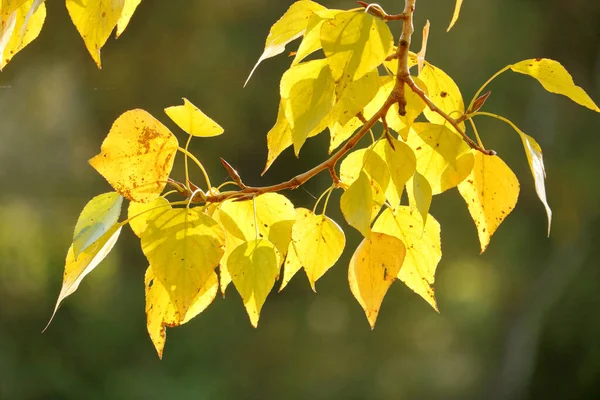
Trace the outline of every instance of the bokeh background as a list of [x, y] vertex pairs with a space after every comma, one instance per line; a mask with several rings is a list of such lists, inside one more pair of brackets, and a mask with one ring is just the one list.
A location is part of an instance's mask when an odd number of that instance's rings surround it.
[[[113, 121], [125, 110], [141, 107], [151, 112], [184, 138], [161, 110], [187, 97], [225, 128], [225, 136], [193, 142], [192, 148], [219, 183], [227, 177], [217, 158], [223, 156], [242, 173], [247, 184], [278, 183], [326, 158], [327, 134], [310, 140], [297, 161], [288, 149], [264, 178], [258, 177], [266, 158], [266, 135], [277, 114], [279, 78], [291, 61], [284, 55], [264, 62], [245, 89], [241, 87], [262, 49], [270, 26], [282, 15], [292, 1], [244, 0], [194, 1], [143, 1], [126, 32], [119, 40], [111, 39], [102, 52], [103, 70], [97, 70], [67, 14], [63, 1], [47, 1], [48, 16], [40, 37], [11, 61], [0, 77], [0, 399], [456, 399], [598, 399], [600, 395], [600, 116], [559, 96], [547, 94], [535, 80], [508, 72], [493, 83], [486, 109], [507, 116], [542, 145], [546, 162], [548, 198], [554, 211], [553, 235], [547, 239], [544, 210], [536, 195], [519, 138], [510, 128], [494, 120], [477, 121], [486, 145], [497, 150], [520, 177], [522, 187], [518, 206], [500, 228], [486, 253], [480, 256], [475, 228], [456, 189], [435, 198], [431, 212], [441, 223], [444, 255], [435, 278], [440, 315], [398, 281], [389, 291], [373, 332], [347, 286], [347, 263], [360, 236], [342, 222], [337, 205], [329, 209], [347, 231], [348, 244], [341, 261], [320, 280], [316, 296], [300, 273], [281, 294], [272, 293], [263, 309], [259, 329], [252, 329], [235, 288], [186, 326], [169, 330], [164, 359], [159, 361], [145, 329], [143, 274], [147, 265], [134, 235], [125, 231], [112, 253], [65, 302], [46, 334], [40, 333], [49, 318], [61, 284], [64, 259], [79, 212], [90, 198], [111, 188], [86, 162], [97, 152]], [[467, 100], [488, 77], [506, 64], [533, 57], [548, 57], [560, 60], [596, 102], [600, 102], [600, 2], [588, 0], [465, 0], [460, 21], [450, 33], [446, 33], [455, 0], [419, 1], [417, 5], [415, 43], [420, 44], [420, 31], [427, 18], [432, 24], [427, 60], [445, 69], [457, 81]], [[329, 185], [325, 174], [288, 195], [299, 206], [313, 206], [313, 198]], [[351, 0], [323, 0], [326, 7], [355, 8]], [[379, 1], [391, 13], [403, 10], [401, 0]]]

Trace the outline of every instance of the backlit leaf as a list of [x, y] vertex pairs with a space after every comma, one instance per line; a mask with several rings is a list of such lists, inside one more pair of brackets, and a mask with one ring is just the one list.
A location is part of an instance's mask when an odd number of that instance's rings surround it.
[[183, 320], [180, 322], [177, 316], [175, 307], [170, 298], [169, 293], [162, 284], [155, 276], [151, 265], [147, 270], [145, 276], [145, 293], [147, 324], [147, 329], [150, 337], [161, 360], [166, 339], [166, 327], [175, 327], [184, 324], [202, 312], [212, 303], [216, 296], [218, 289], [218, 279], [216, 274], [212, 273], [206, 283], [198, 293], [189, 308]]
[[482, 254], [486, 249], [492, 236], [508, 214], [512, 212], [517, 202], [520, 188], [519, 183], [515, 175], [499, 156], [487, 156], [473, 150], [475, 159], [473, 170], [466, 180], [458, 185], [459, 192], [464, 199], [477, 228]]
[[350, 262], [348, 275], [350, 288], [353, 294], [365, 312], [372, 329], [373, 329], [384, 297], [389, 288], [396, 278], [400, 271], [406, 254], [405, 244], [399, 238], [382, 233], [373, 233], [370, 239], [363, 239], [352, 257]]
[[142, 0], [125, 0], [124, 6], [120, 17], [117, 23], [117, 29], [116, 36], [118, 39], [123, 32], [126, 28], [130, 21], [132, 16]]
[[385, 160], [388, 166], [393, 185], [390, 185], [395, 192], [398, 201], [391, 202], [392, 197], [386, 191], [386, 196], [391, 203], [393, 207], [396, 207], [400, 202], [405, 184], [409, 180], [411, 176], [415, 174], [417, 161], [415, 154], [411, 148], [406, 144], [395, 139], [390, 139], [393, 144], [393, 149], [386, 139], [385, 144]]
[[344, 79], [357, 80], [380, 65], [390, 53], [393, 46], [393, 37], [386, 23], [378, 18], [359, 10], [339, 13], [332, 19], [325, 21], [321, 28], [321, 44], [329, 62], [334, 80], [338, 81], [343, 77]]
[[175, 307], [177, 321], [183, 321], [197, 294], [211, 278], [224, 253], [225, 245], [225, 233], [216, 221], [203, 213], [203, 208], [198, 207], [191, 209], [170, 209], [153, 213], [141, 237], [142, 249], [154, 271], [156, 277], [168, 292], [171, 300]]
[[243, 300], [252, 325], [257, 327], [261, 309], [279, 274], [281, 259], [280, 255], [276, 248], [272, 243], [265, 239], [259, 239], [243, 243], [234, 250], [230, 255], [228, 259], [228, 268], [235, 286]]
[[451, 30], [454, 25], [458, 19], [459, 17], [462, 4], [463, 0], [456, 0], [456, 3], [454, 13], [451, 21], [448, 28], [447, 27], [447, 31]]
[[292, 65], [296, 65], [309, 55], [322, 48], [320, 34], [321, 36], [321, 29], [323, 22], [333, 18], [342, 11], [333, 9], [326, 9], [320, 10], [314, 12], [309, 19], [303, 39], [297, 51], [294, 59]]
[[60, 305], [65, 298], [75, 292], [85, 276], [94, 270], [98, 265], [108, 254], [112, 249], [118, 238], [122, 227], [114, 225], [105, 234], [94, 243], [88, 247], [76, 258], [72, 245], [67, 254], [62, 286], [52, 315], [44, 331], [48, 328]]
[[356, 117], [349, 121], [346, 125], [342, 126], [336, 121], [331, 121], [329, 126], [330, 134], [330, 141], [329, 152], [330, 154], [341, 144], [345, 141], [352, 136], [352, 135], [357, 129], [364, 124]]
[[127, 199], [138, 202], [148, 202], [157, 198], [164, 189], [171, 170], [178, 147], [177, 139], [165, 126], [144, 110], [136, 109], [124, 113], [115, 121], [109, 133], [102, 144], [101, 153], [89, 160], [90, 164], [109, 182], [114, 189]]
[[123, 198], [118, 193], [112, 192], [108, 192], [97, 196], [88, 202], [82, 211], [76, 225], [73, 238], [73, 250], [75, 258], [82, 252], [94, 243], [117, 223], [120, 215]]
[[101, 62], [100, 51], [106, 42], [121, 16], [126, 0], [66, 0], [66, 7], [73, 22], [82, 37], [89, 52], [99, 69], [101, 67]]
[[159, 197], [151, 202], [147, 203], [130, 202], [128, 209], [128, 218], [130, 219], [129, 224], [136, 236], [140, 237], [145, 230], [148, 224], [148, 220], [153, 212], [156, 210], [165, 210], [170, 208], [170, 203], [163, 197]]
[[378, 92], [380, 85], [380, 79], [376, 70], [368, 73], [356, 81], [351, 81], [344, 79], [336, 85], [336, 100], [330, 116], [331, 120], [336, 122], [343, 126], [356, 116], [360, 112], [362, 112], [364, 108], [375, 96]]
[[369, 178], [365, 172], [361, 172], [359, 176], [342, 195], [340, 204], [341, 210], [348, 224], [357, 229], [366, 238], [370, 238], [370, 225], [372, 214], [372, 208], [373, 198], [371, 190], [371, 183]]
[[581, 87], [575, 85], [572, 77], [562, 65], [558, 62], [553, 60], [542, 58], [525, 60], [510, 66], [513, 71], [531, 76], [538, 80], [547, 91], [563, 95], [569, 98], [575, 102], [599, 113], [600, 109]]
[[3, 2], [0, 8], [0, 71], [4, 68], [11, 59], [21, 50], [39, 36], [46, 16], [46, 8], [44, 2], [40, 3], [39, 0], [13, 1], [9, 0], [8, 2]]
[[267, 38], [264, 51], [257, 62], [246, 81], [245, 86], [260, 63], [264, 60], [275, 56], [282, 53], [288, 43], [303, 35], [307, 27], [310, 18], [315, 11], [324, 10], [324, 7], [312, 1], [306, 0], [301, 0], [294, 3], [286, 12], [271, 28]]
[[[452, 117], [456, 118], [464, 113], [464, 103], [459, 88], [449, 75], [440, 69], [428, 63], [427, 62], [418, 77], [427, 89], [429, 98], [443, 111]], [[423, 112], [428, 121], [437, 124], [445, 125], [448, 122], [440, 115], [426, 107]], [[465, 132], [465, 126], [463, 121], [459, 125], [462, 131]], [[423, 88], [420, 84], [419, 87]]]
[[185, 104], [181, 106], [173, 106], [165, 109], [165, 113], [183, 130], [192, 136], [199, 137], [212, 137], [220, 135], [224, 132], [223, 128], [207, 116], [199, 109], [185, 98], [183, 98]]
[[432, 193], [436, 195], [456, 186], [468, 176], [473, 167], [473, 156], [467, 144], [456, 134], [451, 131], [445, 126], [425, 123], [415, 123], [412, 127], [407, 143], [414, 151], [417, 158], [417, 171], [424, 176], [431, 185]]
[[286, 287], [289, 282], [298, 271], [302, 269], [302, 265], [297, 255], [292, 242], [290, 242], [287, 253], [285, 261], [283, 265], [283, 276], [281, 284], [279, 291], [280, 292]]
[[433, 216], [429, 215], [423, 229], [423, 221], [417, 209], [410, 207], [402, 206], [394, 211], [387, 209], [380, 215], [373, 227], [373, 232], [384, 233], [399, 238], [406, 246], [406, 256], [402, 267], [398, 275], [399, 279], [406, 284], [409, 288], [422, 297], [438, 312], [433, 287], [436, 269], [441, 257], [440, 225]]
[[428, 215], [432, 200], [432, 191], [431, 186], [425, 177], [416, 171], [414, 175], [408, 182], [406, 186], [410, 205], [418, 210], [422, 217], [425, 224]]
[[341, 255], [345, 246], [345, 237], [344, 233], [337, 223], [324, 215], [316, 215], [307, 210], [304, 214], [300, 213], [292, 231], [292, 242], [299, 260], [305, 270], [312, 288], [315, 290], [315, 282], [321, 277], [334, 265]]

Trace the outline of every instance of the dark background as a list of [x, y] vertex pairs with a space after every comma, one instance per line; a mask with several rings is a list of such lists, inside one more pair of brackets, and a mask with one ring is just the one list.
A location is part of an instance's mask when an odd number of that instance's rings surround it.
[[[160, 362], [145, 330], [143, 274], [147, 265], [134, 235], [126, 229], [112, 253], [64, 304], [47, 332], [41, 335], [60, 289], [65, 256], [79, 212], [90, 198], [111, 188], [88, 164], [115, 119], [128, 108], [145, 108], [185, 139], [161, 109], [179, 104], [184, 95], [225, 128], [225, 136], [193, 142], [192, 148], [218, 183], [227, 177], [217, 158], [223, 155], [250, 184], [276, 183], [325, 159], [327, 135], [310, 140], [297, 161], [288, 149], [264, 178], [258, 177], [266, 158], [266, 135], [277, 115], [279, 78], [291, 61], [284, 55], [264, 62], [244, 90], [242, 84], [262, 51], [268, 30], [292, 2], [259, 0], [171, 1], [144, 0], [121, 39], [111, 39], [102, 51], [103, 70], [98, 71], [66, 12], [64, 1], [47, 1], [48, 16], [40, 37], [15, 57], [0, 77], [0, 399], [279, 399], [600, 399], [600, 213], [600, 116], [560, 96], [547, 94], [535, 80], [509, 72], [493, 83], [486, 110], [505, 115], [538, 140], [545, 153], [548, 197], [555, 215], [552, 236], [547, 239], [544, 209], [537, 199], [519, 136], [497, 120], [480, 120], [477, 124], [487, 146], [497, 150], [521, 179], [520, 203], [495, 235], [487, 252], [480, 257], [476, 230], [456, 189], [435, 198], [431, 212], [441, 223], [444, 256], [438, 268], [436, 287], [440, 315], [398, 281], [388, 293], [374, 332], [348, 289], [346, 265], [360, 236], [341, 221], [337, 205], [329, 208], [347, 232], [348, 244], [341, 261], [320, 280], [316, 296], [300, 273], [281, 294], [272, 293], [263, 309], [259, 329], [251, 328], [241, 301], [234, 289], [186, 326], [169, 330], [164, 359]], [[465, 0], [461, 17], [452, 32], [446, 33], [455, 1], [417, 1], [415, 44], [419, 47], [421, 29], [427, 18], [432, 24], [427, 59], [447, 71], [459, 85], [467, 102], [483, 81], [504, 65], [535, 56], [559, 59], [596, 102], [600, 102], [600, 2], [589, 0]], [[314, 200], [303, 190], [288, 193], [297, 206], [313, 207]], [[315, 196], [329, 185], [325, 173], [305, 186]], [[403, 10], [401, 0], [380, 2], [391, 14]], [[353, 8], [353, 1], [322, 1], [328, 7]], [[401, 24], [393, 23], [392, 29], [397, 35]], [[201, 177], [194, 169], [193, 178], [200, 183]]]

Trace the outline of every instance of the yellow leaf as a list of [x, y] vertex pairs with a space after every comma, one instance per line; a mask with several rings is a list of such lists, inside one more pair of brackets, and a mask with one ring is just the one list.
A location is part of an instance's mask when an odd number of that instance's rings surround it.
[[454, 13], [451, 21], [448, 28], [447, 27], [447, 32], [450, 31], [455, 24], [459, 17], [462, 4], [463, 0], [456, 0], [456, 3]]
[[141, 2], [143, 0], [125, 0], [125, 1], [121, 15], [117, 23], [117, 27], [116, 38], [119, 38], [128, 25], [135, 11]]
[[185, 98], [183, 98], [185, 104], [181, 106], [173, 106], [165, 109], [165, 113], [183, 130], [191, 136], [200, 137], [212, 137], [220, 135], [224, 132], [223, 128], [207, 116], [199, 109]]
[[[418, 77], [425, 86], [418, 85], [421, 89], [427, 88], [428, 96], [441, 110], [452, 117], [456, 118], [460, 116], [464, 113], [464, 103], [459, 88], [449, 75], [440, 69], [428, 63], [427, 62]], [[426, 107], [423, 112], [428, 121], [432, 123], [443, 125], [448, 122], [440, 115]], [[464, 122], [458, 124], [464, 133], [465, 129]]]
[[400, 271], [406, 254], [406, 247], [400, 239], [383, 233], [373, 233], [370, 239], [364, 239], [357, 248], [350, 262], [348, 275], [350, 288], [355, 297], [364, 310], [372, 329], [373, 329], [384, 297]]
[[309, 134], [324, 123], [323, 130], [328, 121], [324, 121], [330, 112], [334, 103], [335, 85], [328, 67], [326, 60], [314, 60], [294, 66], [284, 74], [281, 84], [281, 97], [287, 99], [285, 107], [285, 115], [291, 128], [291, 135], [296, 157]]
[[[281, 262], [286, 254], [291, 238], [292, 227], [296, 219], [296, 213], [292, 204], [285, 196], [275, 193], [266, 193], [255, 198], [254, 202], [250, 200], [241, 202], [228, 200], [224, 202], [215, 216], [225, 231], [227, 239], [227, 244], [225, 254], [221, 262], [221, 289], [223, 294], [230, 281], [229, 277], [231, 273], [228, 269], [230, 254], [243, 243], [263, 238], [267, 239], [275, 245], [282, 257]], [[258, 223], [258, 239], [256, 235], [256, 231], [254, 215], [254, 207], [256, 207], [256, 219]]]
[[175, 306], [177, 321], [183, 321], [197, 294], [207, 283], [220, 261], [224, 253], [225, 243], [225, 233], [216, 221], [203, 213], [203, 207], [192, 208], [171, 209], [153, 212], [141, 237], [142, 250], [152, 267], [156, 277], [169, 293], [169, 297]]
[[359, 10], [339, 13], [332, 19], [325, 21], [321, 28], [321, 44], [328, 60], [334, 80], [338, 81], [342, 78], [353, 80], [357, 80], [380, 65], [390, 53], [393, 46], [393, 37], [386, 23], [378, 18]]
[[101, 67], [100, 50], [103, 47], [120, 18], [125, 4], [125, 0], [66, 0], [66, 7], [73, 22], [82, 37], [89, 52], [99, 69]]
[[101, 153], [88, 161], [109, 183], [114, 189], [127, 199], [138, 202], [149, 202], [157, 198], [164, 189], [171, 170], [178, 147], [177, 139], [165, 126], [144, 110], [136, 109], [124, 113], [115, 121], [109, 133], [102, 144]]
[[279, 273], [281, 262], [281, 258], [279, 253], [274, 245], [266, 239], [257, 239], [242, 244], [235, 249], [230, 255], [228, 259], [228, 268], [232, 277], [233, 283], [240, 294], [243, 300], [252, 325], [257, 327], [261, 309], [268, 295], [273, 287]]
[[207, 282], [197, 294], [186, 314], [183, 321], [179, 321], [176, 315], [175, 307], [170, 298], [168, 292], [158, 279], [156, 279], [151, 265], [147, 270], [145, 276], [145, 293], [147, 324], [147, 329], [150, 337], [161, 360], [166, 339], [166, 327], [175, 327], [184, 324], [202, 312], [212, 303], [216, 296], [218, 289], [218, 279], [215, 273], [211, 274]]
[[361, 121], [356, 117], [343, 126], [336, 121], [331, 121], [329, 126], [330, 132], [330, 139], [329, 154], [331, 154], [338, 146], [351, 137], [356, 130], [363, 125]]
[[298, 258], [305, 270], [312, 288], [315, 292], [315, 282], [321, 277], [334, 265], [341, 255], [345, 246], [345, 235], [341, 228], [332, 220], [324, 215], [316, 215], [306, 209], [304, 213], [300, 212], [293, 227], [292, 234], [292, 241]]
[[457, 135], [444, 126], [426, 123], [415, 123], [412, 127], [407, 143], [414, 151], [417, 158], [417, 171], [425, 177], [430, 184], [433, 195], [438, 194], [456, 186], [468, 176], [473, 167], [473, 156], [467, 144]]
[[28, 0], [10, 1], [3, 2], [0, 11], [0, 71], [4, 68], [11, 59], [21, 50], [39, 36], [46, 17], [46, 8], [44, 2], [40, 3], [39, 0]]
[[296, 65], [309, 55], [322, 48], [320, 36], [321, 29], [323, 22], [333, 18], [342, 11], [333, 9], [325, 9], [323, 10], [319, 10], [314, 12], [309, 19], [303, 39], [297, 51], [294, 59], [291, 65]]
[[370, 238], [370, 226], [372, 215], [373, 198], [371, 188], [371, 180], [365, 172], [361, 172], [359, 176], [342, 195], [340, 204], [341, 210], [348, 224], [357, 229], [366, 238]]
[[345, 79], [338, 83], [335, 89], [336, 93], [336, 101], [330, 115], [331, 121], [335, 121], [341, 125], [344, 126], [360, 112], [362, 112], [364, 108], [375, 96], [378, 92], [380, 85], [380, 80], [377, 71], [375, 70], [368, 73], [356, 81], [352, 81]]
[[513, 210], [517, 202], [520, 188], [519, 183], [515, 175], [499, 156], [487, 156], [473, 150], [475, 158], [475, 162], [472, 172], [465, 181], [458, 185], [459, 192], [464, 199], [477, 228], [482, 254], [486, 249], [492, 236], [508, 214]]
[[575, 85], [573, 79], [566, 69], [558, 62], [553, 60], [541, 58], [525, 60], [510, 66], [513, 71], [531, 76], [538, 80], [547, 91], [566, 96], [575, 102], [599, 113], [600, 109], [581, 87]]
[[265, 48], [263, 53], [252, 70], [244, 85], [245, 86], [260, 63], [264, 60], [275, 56], [282, 53], [288, 43], [303, 35], [307, 27], [310, 18], [315, 11], [325, 10], [325, 7], [308, 0], [301, 0], [294, 3], [286, 12], [271, 28], [268, 36], [266, 40]]
[[128, 209], [128, 218], [130, 219], [129, 224], [136, 236], [140, 237], [145, 230], [148, 224], [148, 220], [151, 216], [154, 210], [164, 211], [166, 209], [170, 208], [170, 203], [163, 197], [157, 197], [154, 201], [147, 203], [130, 202]]
[[433, 288], [436, 269], [441, 257], [440, 224], [429, 214], [424, 229], [422, 219], [417, 209], [411, 207], [401, 206], [393, 213], [389, 208], [381, 214], [373, 226], [373, 232], [383, 233], [399, 238], [406, 246], [406, 256], [398, 277], [402, 281], [412, 290], [426, 300], [434, 309], [438, 311]]
[[416, 171], [413, 177], [408, 181], [406, 186], [410, 205], [418, 210], [422, 217], [425, 224], [428, 215], [432, 200], [432, 191], [431, 186], [425, 177]]
[[123, 198], [117, 193], [113, 192], [109, 192], [97, 196], [88, 202], [82, 211], [77, 222], [74, 232], [73, 241], [73, 250], [75, 259], [84, 251], [114, 226], [117, 222], [120, 215]]
[[297, 255], [292, 242], [291, 241], [288, 247], [286, 259], [283, 266], [284, 270], [281, 285], [279, 291], [280, 292], [286, 287], [289, 282], [298, 271], [302, 269], [302, 265]]
[[389, 169], [392, 182], [389, 189], [394, 191], [394, 196], [386, 192], [386, 196], [393, 207], [396, 207], [400, 202], [405, 184], [409, 180], [411, 176], [415, 174], [417, 161], [413, 150], [406, 144], [395, 139], [391, 139], [394, 148], [386, 141], [384, 142], [385, 156], [385, 160]]
[[85, 276], [92, 272], [107, 255], [111, 251], [119, 236], [121, 229], [120, 225], [114, 225], [107, 232], [94, 243], [83, 251], [76, 260], [72, 245], [67, 254], [63, 279], [63, 283], [52, 315], [44, 331], [47, 329], [55, 315], [62, 301], [68, 296], [75, 292]]

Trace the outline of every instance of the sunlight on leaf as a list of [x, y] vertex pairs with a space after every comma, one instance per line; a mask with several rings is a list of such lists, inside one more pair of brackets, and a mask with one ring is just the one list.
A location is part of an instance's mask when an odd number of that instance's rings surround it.
[[323, 22], [334, 18], [338, 14], [343, 10], [327, 9], [315, 11], [309, 19], [304, 37], [297, 51], [294, 59], [291, 65], [296, 65], [308, 56], [322, 48], [321, 43], [321, 29]]
[[526, 60], [509, 66], [513, 71], [533, 77], [538, 80], [547, 91], [566, 96], [575, 102], [599, 113], [600, 109], [589, 96], [581, 87], [575, 85], [572, 77], [562, 65], [558, 62], [553, 60], [541, 58]]
[[283, 275], [281, 285], [278, 292], [280, 292], [284, 289], [293, 277], [298, 271], [302, 269], [302, 265], [297, 255], [294, 247], [292, 242], [289, 243], [286, 259], [283, 265]]
[[130, 227], [139, 238], [145, 230], [148, 224], [148, 220], [154, 211], [153, 210], [163, 211], [170, 208], [170, 203], [163, 197], [158, 197], [158, 198], [148, 203], [130, 202], [128, 209], [128, 218], [134, 218], [129, 221]]
[[[456, 118], [464, 113], [464, 104], [462, 96], [458, 87], [451, 77], [447, 75], [444, 71], [428, 63], [427, 62], [418, 77], [427, 89], [428, 95], [431, 101], [447, 114]], [[427, 107], [422, 111], [429, 122], [444, 125], [448, 123], [445, 118]], [[465, 132], [465, 125], [463, 121], [459, 125], [462, 131]], [[455, 129], [449, 125], [449, 129]]]
[[360, 232], [365, 238], [369, 238], [371, 233], [370, 226], [372, 215], [373, 196], [372, 196], [370, 179], [365, 172], [361, 172], [359, 176], [341, 196], [340, 207], [345, 219], [349, 224]]
[[417, 208], [423, 219], [424, 224], [425, 223], [428, 215], [432, 200], [432, 191], [431, 186], [425, 177], [416, 171], [413, 176], [406, 184], [409, 201], [410, 206]]
[[515, 175], [499, 156], [487, 156], [473, 150], [475, 161], [472, 172], [458, 187], [460, 193], [467, 204], [470, 213], [476, 225], [481, 246], [481, 254], [485, 251], [492, 236], [503, 221], [512, 211], [517, 203], [520, 187], [519, 183]]
[[94, 243], [83, 251], [76, 260], [72, 245], [67, 254], [61, 290], [52, 315], [44, 331], [47, 329], [55, 315], [62, 301], [68, 296], [75, 292], [85, 276], [92, 272], [107, 255], [111, 251], [119, 236], [121, 229], [120, 225], [113, 225], [107, 232]]
[[212, 276], [224, 253], [225, 243], [225, 233], [216, 221], [203, 213], [203, 208], [198, 207], [191, 209], [186, 208], [162, 210], [152, 213], [147, 226], [141, 237], [142, 249], [152, 268], [156, 277], [168, 292], [169, 296], [175, 307], [177, 321], [183, 321], [197, 294]]
[[212, 137], [220, 135], [224, 132], [223, 128], [207, 116], [199, 109], [185, 98], [183, 98], [185, 104], [181, 106], [175, 106], [169, 107], [164, 110], [167, 115], [185, 132], [192, 136], [199, 137]]
[[316, 281], [320, 278], [334, 265], [341, 255], [345, 246], [345, 236], [343, 230], [338, 226], [336, 222], [324, 215], [316, 215], [308, 210], [299, 210], [296, 222], [293, 227], [292, 236], [293, 245], [299, 260], [304, 267], [313, 291], [316, 291], [315, 286]]
[[39, 36], [46, 17], [46, 8], [45, 4], [35, 0], [19, 1], [9, 0], [8, 2], [3, 1], [0, 10], [0, 72], [16, 54]]
[[464, 0], [456, 0], [456, 3], [454, 13], [451, 21], [448, 28], [447, 27], [447, 32], [449, 32], [455, 24], [457, 21], [459, 17], [461, 8], [463, 1]]
[[117, 27], [116, 38], [119, 38], [128, 25], [132, 17], [142, 0], [125, 0], [123, 10], [119, 19], [117, 23]]
[[336, 122], [343, 126], [345, 125], [359, 113], [363, 111], [364, 107], [373, 99], [378, 92], [380, 85], [380, 80], [377, 71], [372, 71], [355, 81], [350, 81], [345, 79], [338, 83], [335, 89], [336, 97], [335, 104], [330, 115], [331, 120]]
[[360, 10], [358, 11], [348, 11], [337, 14], [335, 18], [325, 21], [321, 28], [321, 43], [331, 69], [334, 80], [338, 81], [343, 77], [352, 81], [357, 80], [380, 65], [390, 53], [393, 46], [393, 37], [388, 26], [384, 21]]
[[399, 279], [406, 284], [409, 288], [422, 297], [437, 311], [438, 310], [433, 288], [436, 269], [442, 254], [441, 249], [440, 226], [434, 217], [429, 214], [424, 229], [422, 218], [416, 208], [401, 206], [394, 212], [387, 208], [379, 217], [373, 227], [373, 232], [384, 233], [396, 237], [402, 241], [406, 248], [406, 256], [402, 267], [398, 275]]
[[324, 7], [312, 1], [306, 0], [301, 0], [294, 3], [286, 12], [271, 28], [268, 36], [266, 40], [265, 48], [263, 53], [252, 70], [244, 85], [245, 87], [259, 64], [264, 60], [280, 54], [285, 50], [285, 46], [292, 41], [303, 35], [307, 27], [310, 18], [315, 11], [326, 10]]
[[397, 200], [392, 201], [392, 196], [386, 191], [386, 196], [394, 209], [400, 202], [405, 184], [409, 180], [411, 176], [415, 174], [417, 161], [415, 154], [411, 148], [405, 143], [392, 138], [393, 148], [388, 141], [384, 141], [385, 155], [385, 160], [389, 169], [392, 182], [391, 188], [395, 193]]
[[228, 268], [235, 286], [243, 300], [252, 325], [257, 328], [261, 309], [279, 274], [281, 262], [281, 256], [273, 244], [265, 239], [257, 239], [242, 244], [235, 249], [230, 255], [228, 259]]
[[148, 202], [157, 198], [163, 190], [171, 171], [178, 146], [177, 139], [165, 126], [144, 110], [136, 109], [124, 113], [115, 121], [110, 131], [101, 146], [101, 153], [88, 161], [111, 185], [118, 192], [127, 199], [138, 202]]
[[384, 297], [389, 288], [396, 278], [400, 271], [406, 255], [406, 249], [404, 244], [399, 238], [382, 233], [373, 233], [370, 239], [364, 239], [357, 248], [350, 262], [348, 276], [350, 288], [352, 293], [363, 309], [373, 330]]
[[162, 359], [164, 346], [166, 339], [166, 327], [175, 327], [184, 324], [205, 310], [214, 300], [218, 291], [218, 279], [216, 274], [212, 273], [206, 283], [196, 295], [186, 314], [184, 319], [180, 322], [177, 316], [175, 307], [171, 300], [169, 293], [162, 284], [155, 276], [151, 265], [147, 270], [145, 276], [145, 295], [147, 323], [147, 330], [160, 359]]
[[99, 69], [101, 67], [101, 61], [100, 52], [120, 18], [125, 4], [125, 0], [66, 0], [66, 7], [73, 22], [82, 37], [89, 52]]
[[74, 232], [73, 241], [73, 250], [76, 260], [80, 253], [84, 251], [114, 226], [117, 222], [120, 216], [123, 199], [118, 193], [112, 192], [108, 192], [97, 196], [88, 202], [82, 211], [77, 222]]

